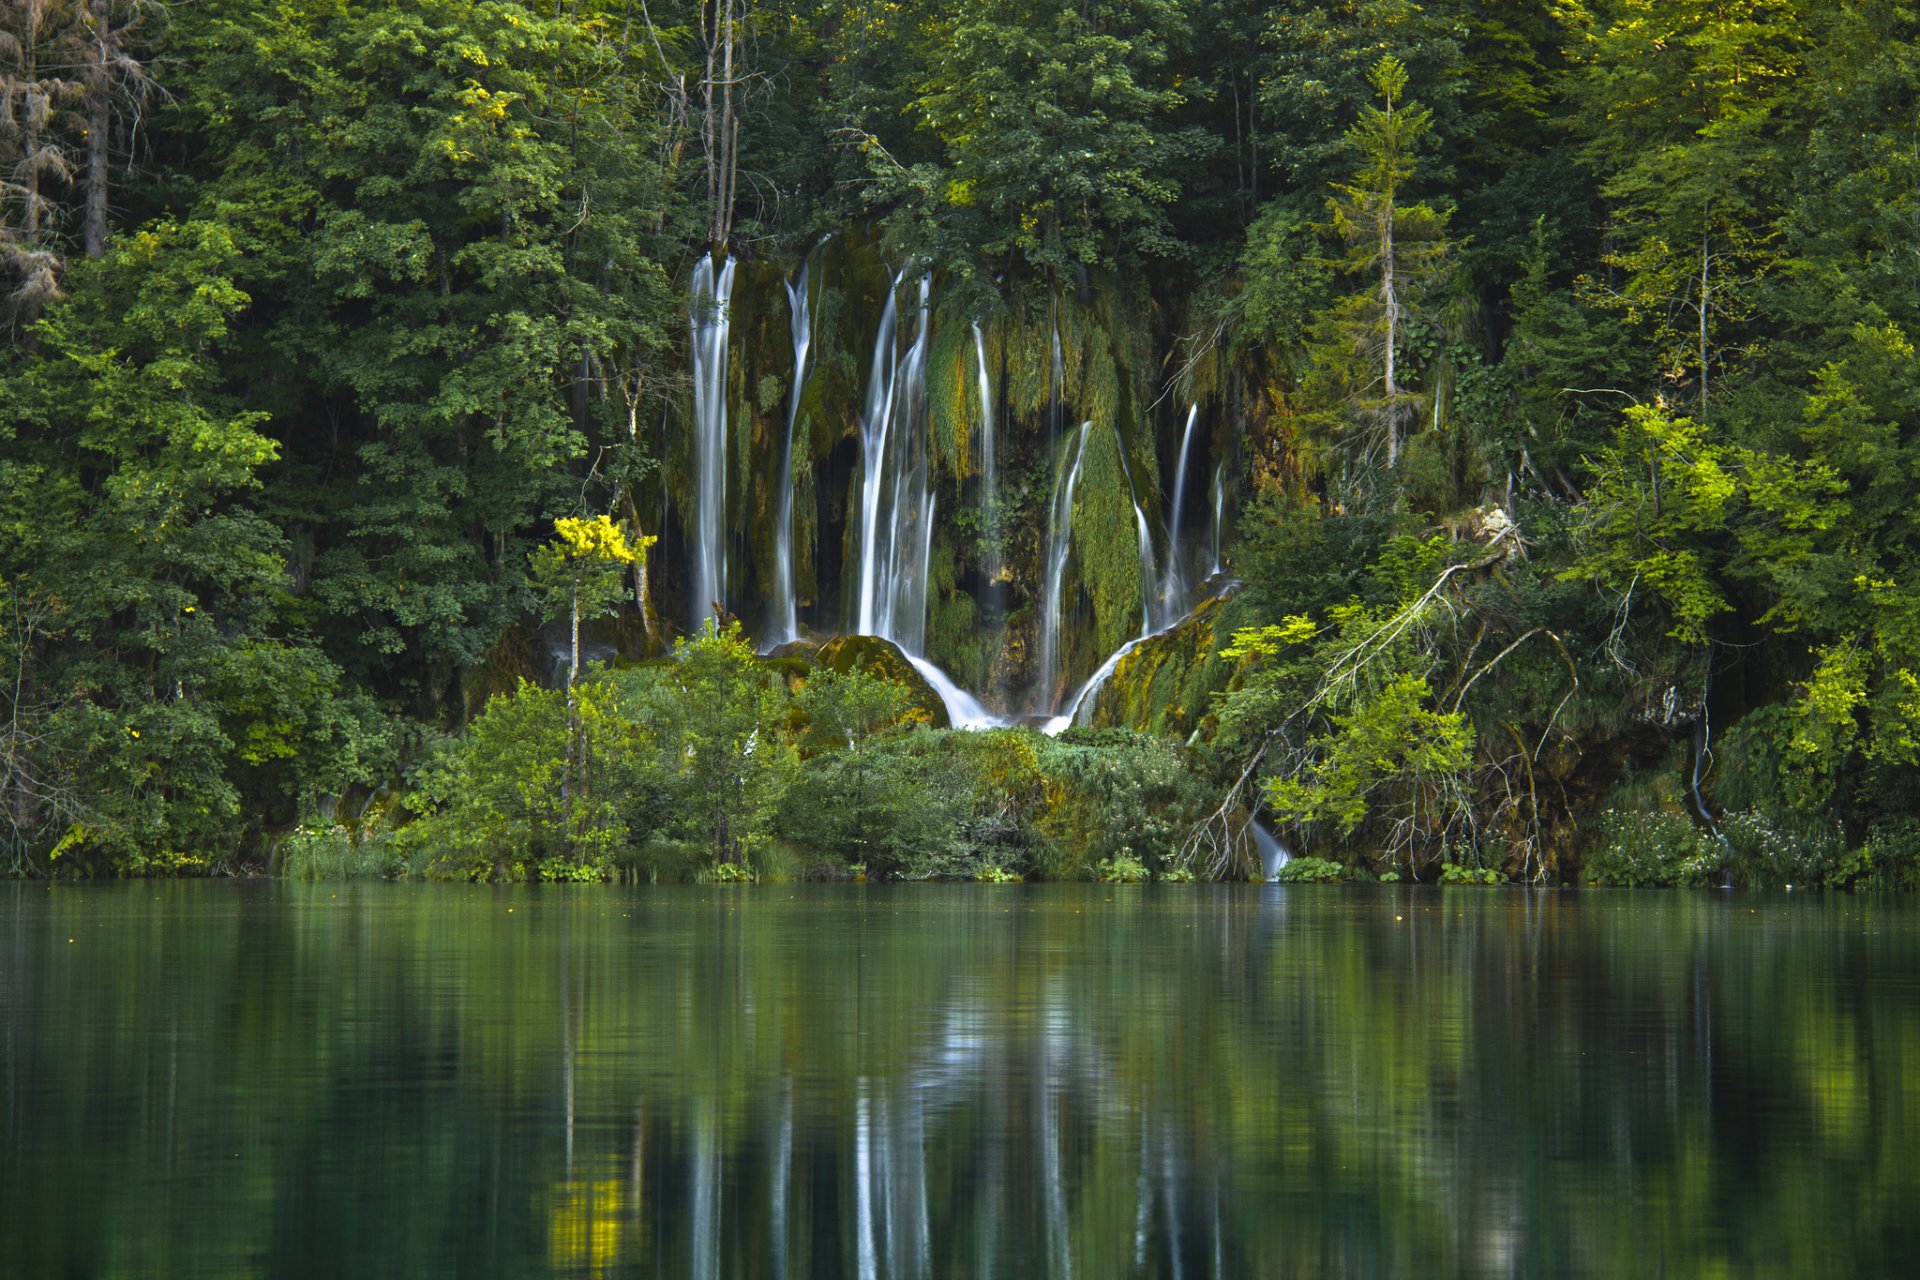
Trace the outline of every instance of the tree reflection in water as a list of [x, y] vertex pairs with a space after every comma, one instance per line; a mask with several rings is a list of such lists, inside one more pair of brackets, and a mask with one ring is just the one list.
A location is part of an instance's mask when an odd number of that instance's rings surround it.
[[1885, 1272], [1920, 1241], [1920, 986], [1920, 910], [1902, 901], [1457, 891], [1045, 886], [587, 891], [183, 884], [75, 889], [0, 885], [7, 1104], [0, 1111], [0, 1274], [820, 1277], [1398, 1275]]

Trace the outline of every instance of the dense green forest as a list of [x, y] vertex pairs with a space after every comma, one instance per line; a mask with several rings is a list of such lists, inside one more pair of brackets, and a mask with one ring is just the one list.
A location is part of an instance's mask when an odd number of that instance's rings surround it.
[[593, 0], [530, 6], [461, 0], [8, 0], [0, 14], [0, 241], [6, 332], [0, 376], [0, 867], [33, 876], [274, 871], [564, 878], [754, 875], [1236, 877], [1271, 867], [1269, 826], [1297, 855], [1284, 874], [1655, 884], [1920, 884], [1920, 14], [1902, 4], [1665, 0], [1088, 0], [1072, 5]]

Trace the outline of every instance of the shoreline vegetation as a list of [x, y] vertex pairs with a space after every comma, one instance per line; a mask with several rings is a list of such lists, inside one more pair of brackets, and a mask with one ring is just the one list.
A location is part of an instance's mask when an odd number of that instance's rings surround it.
[[257, 874], [502, 880], [1181, 879], [1920, 888], [1920, 16], [1898, 4], [1090, 0], [1077, 6], [752, 0], [290, 2], [91, 0], [7, 6], [0, 24], [0, 876], [44, 878]]

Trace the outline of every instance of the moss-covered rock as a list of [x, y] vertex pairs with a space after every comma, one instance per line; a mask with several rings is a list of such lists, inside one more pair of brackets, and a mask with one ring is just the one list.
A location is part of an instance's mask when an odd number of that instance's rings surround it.
[[1219, 594], [1202, 601], [1177, 625], [1140, 643], [1121, 658], [1084, 713], [1085, 722], [1094, 727], [1121, 727], [1188, 738], [1198, 729], [1204, 732], [1217, 694], [1231, 687], [1240, 663], [1219, 656], [1235, 628], [1249, 624], [1237, 602], [1234, 583], [1227, 583]]
[[908, 659], [898, 645], [881, 637], [853, 635], [833, 638], [820, 646], [814, 658], [816, 665], [841, 673], [858, 668], [902, 686], [908, 690], [915, 710], [924, 716], [927, 724], [936, 728], [950, 728], [950, 721], [944, 704], [939, 695]]

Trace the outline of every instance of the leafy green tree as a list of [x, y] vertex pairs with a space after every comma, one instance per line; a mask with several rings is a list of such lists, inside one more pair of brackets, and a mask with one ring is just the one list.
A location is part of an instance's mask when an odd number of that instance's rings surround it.
[[1128, 259], [1177, 257], [1182, 251], [1165, 214], [1178, 192], [1167, 176], [1169, 168], [1207, 144], [1202, 134], [1175, 126], [1174, 113], [1185, 99], [1167, 66], [1169, 44], [1183, 40], [1187, 22], [1181, 6], [1162, 0], [1111, 0], [1042, 10], [1001, 0], [988, 0], [953, 13], [937, 6], [925, 15], [924, 66], [910, 109], [916, 123], [940, 141], [939, 156], [909, 167], [892, 158], [875, 135], [866, 143], [893, 193], [909, 198], [942, 238], [929, 248], [969, 251], [961, 271], [1000, 269], [1011, 259], [1049, 276]]
[[265, 23], [253, 5], [219, 1], [182, 14], [175, 41], [189, 70], [168, 129], [206, 156], [194, 203], [229, 227], [244, 253], [241, 284], [274, 304], [240, 334], [228, 373], [266, 414], [283, 455], [268, 514], [299, 530], [303, 563], [333, 651], [356, 676], [427, 711], [460, 669], [478, 662], [525, 604], [525, 540], [577, 485], [567, 472], [595, 441], [612, 455], [647, 451], [637, 403], [655, 392], [649, 366], [680, 326], [660, 262], [670, 228], [655, 142], [653, 54], [620, 10], [592, 4], [556, 10], [450, 0], [414, 5], [284, 5]]
[[1745, 339], [1759, 281], [1776, 267], [1779, 254], [1775, 194], [1790, 186], [1789, 150], [1782, 146], [1782, 118], [1809, 39], [1800, 5], [1753, 1], [1602, 0], [1565, 6], [1574, 71], [1568, 85], [1573, 124], [1585, 134], [1587, 159], [1604, 177], [1602, 191], [1610, 202], [1616, 246], [1605, 256], [1612, 275], [1593, 275], [1590, 288], [1649, 334], [1669, 384], [1692, 389], [1697, 417], [1707, 422], [1714, 372]]
[[667, 803], [668, 767], [648, 726], [649, 683], [628, 673], [607, 672], [582, 681], [570, 696], [523, 681], [514, 693], [494, 697], [459, 737], [444, 740], [416, 773], [405, 803], [419, 816], [400, 833], [400, 849], [414, 868], [432, 877], [486, 879], [606, 879], [612, 874], [614, 858], [650, 837]]
[[339, 673], [284, 620], [285, 544], [275, 529], [244, 503], [277, 453], [262, 418], [217, 388], [213, 371], [247, 297], [230, 278], [237, 247], [224, 227], [164, 224], [123, 239], [100, 265], [72, 269], [73, 299], [38, 323], [34, 353], [17, 359], [0, 388], [13, 441], [1, 463], [0, 581], [8, 583], [12, 612], [7, 656], [17, 683], [10, 701], [35, 727], [13, 737], [8, 804], [17, 840], [68, 867], [125, 871], [157, 866], [204, 866], [234, 853], [241, 831], [277, 804], [308, 803], [366, 776], [382, 754], [379, 719], [339, 688]]
[[784, 692], [733, 621], [722, 631], [710, 623], [695, 637], [676, 641], [673, 661], [655, 691], [649, 720], [664, 746], [677, 790], [679, 824], [691, 835], [705, 842], [717, 863], [739, 863], [751, 843], [766, 832], [790, 766], [792, 752], [783, 735]]

